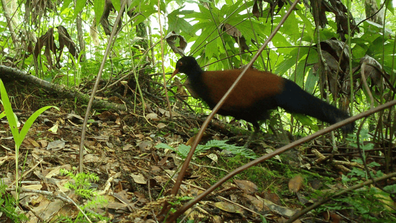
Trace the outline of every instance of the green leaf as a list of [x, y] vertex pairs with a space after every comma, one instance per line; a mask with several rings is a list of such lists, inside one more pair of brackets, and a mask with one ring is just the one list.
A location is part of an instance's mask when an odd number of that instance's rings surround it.
[[[218, 45], [216, 40], [210, 42], [206, 45], [205, 52], [205, 56], [208, 58], [212, 58], [214, 54], [216, 54], [216, 52], [218, 52]], [[214, 35], [210, 35], [212, 36], [208, 39], [211, 40], [216, 36]], [[216, 55], [214, 55], [216, 56], [218, 55]]]
[[156, 145], [155, 148], [168, 149], [174, 151], [176, 151], [174, 148], [164, 143], [160, 143]]
[[6, 116], [5, 112], [4, 110], [1, 114], [0, 112], [0, 119], [1, 119]]
[[313, 68], [310, 68], [308, 74], [305, 84], [305, 89], [308, 93], [312, 94], [314, 91], [316, 85], [319, 80], [319, 76], [314, 74], [313, 72]]
[[300, 61], [302, 62], [299, 62], [296, 68], [295, 72], [293, 72], [293, 74], [290, 79], [294, 82], [297, 83], [301, 88], [304, 84], [305, 75], [306, 69], [305, 71], [306, 66], [305, 65], [305, 61]]
[[307, 42], [309, 42], [313, 40], [315, 35], [315, 29], [313, 24], [314, 23], [307, 19], [307, 17], [302, 12], [304, 11], [302, 10], [297, 10], [296, 12], [302, 20], [305, 26], [305, 29], [304, 38], [307, 38]]
[[[94, 9], [96, 21], [97, 26], [100, 22], [101, 17], [104, 11], [105, 1], [106, 0], [94, 0]], [[86, 2], [84, 1], [76, 1], [79, 2]]]
[[[181, 144], [178, 146], [178, 150], [177, 151], [179, 155], [183, 158], [186, 158], [191, 149], [191, 146], [187, 146], [183, 144]], [[194, 154], [198, 154], [198, 150], [196, 149], [194, 152]]]
[[0, 93], [2, 102], [7, 119], [15, 142], [20, 141], [20, 138], [17, 123], [17, 119], [12, 109], [11, 103], [10, 103], [8, 95], [4, 85], [1, 79], [0, 80]]
[[138, 24], [146, 20], [148, 17], [157, 12], [157, 11], [152, 5], [148, 5], [142, 4], [139, 9], [140, 9], [140, 14], [133, 23]]
[[[317, 63], [318, 63], [319, 57], [317, 51], [313, 48], [310, 49], [312, 50], [306, 51], [306, 50], [305, 48], [302, 52], [304, 53], [306, 52], [308, 53], [309, 52], [308, 56], [307, 54], [306, 63], [308, 64], [312, 64], [310, 65]], [[300, 57], [302, 56], [306, 54], [301, 55], [301, 52], [300, 53]]]
[[[120, 12], [121, 6], [121, 1], [111, 1], [111, 3], [112, 3], [114, 7], [117, 12]], [[126, 10], [128, 6], [126, 4], [125, 8]]]
[[[244, 4], [242, 4], [243, 2], [244, 1], [240, 0], [236, 2], [235, 2], [232, 4], [224, 4], [222, 7], [219, 11], [221, 14], [222, 15], [229, 17], [239, 17], [240, 15], [239, 13], [247, 8], [248, 6]], [[250, 5], [254, 4], [252, 3], [254, 2], [250, 2]], [[228, 20], [226, 20], [222, 22], [228, 22]]]
[[[69, 8], [70, 4], [72, 1], [73, 0], [64, 0], [62, 7], [60, 11], [61, 12], [62, 12], [67, 8]], [[82, 1], [80, 1], [84, 3], [86, 2]]]
[[208, 150], [209, 149], [212, 147], [217, 147], [221, 149], [226, 150], [230, 152], [235, 155], [238, 155], [246, 157], [250, 159], [256, 159], [257, 157], [257, 155], [251, 150], [244, 147], [236, 146], [231, 144], [227, 144], [225, 140], [212, 140], [208, 142], [207, 142], [205, 146]]
[[45, 111], [51, 108], [54, 108], [58, 110], [60, 109], [55, 106], [46, 106], [41, 108], [32, 114], [25, 123], [20, 133], [20, 140], [22, 141], [18, 142], [16, 140], [16, 143], [20, 146], [27, 133], [30, 128], [39, 115], [40, 115]]
[[385, 0], [385, 4], [387, 9], [393, 14], [394, 14], [394, 12], [393, 1], [391, 0]]
[[289, 53], [288, 58], [282, 61], [278, 66], [274, 72], [281, 75], [287, 72], [292, 66], [296, 64], [297, 60], [297, 56], [299, 56], [299, 57], [298, 61], [306, 57], [304, 57], [308, 52], [308, 48], [303, 47], [299, 49], [297, 48], [293, 50]]
[[313, 122], [308, 116], [301, 114], [293, 113], [293, 117], [294, 117], [299, 121], [303, 124], [301, 125], [306, 125], [310, 127], [311, 128], [316, 131], [318, 128], [317, 126], [313, 124]]
[[52, 107], [53, 107], [59, 110], [57, 107], [53, 106], [47, 106], [40, 109], [31, 115], [25, 123], [20, 133], [18, 130], [17, 122], [17, 118], [16, 116], [13, 112], [11, 104], [9, 100], [7, 92], [1, 79], [0, 80], [0, 90], [2, 102], [8, 122], [11, 129], [12, 134], [14, 138], [15, 144], [16, 144], [18, 148], [22, 143], [27, 133], [31, 126], [40, 114], [46, 110]]
[[[74, 13], [74, 17], [76, 18], [78, 13], [80, 13], [83, 9], [86, 3], [86, 1], [84, 0], [77, 0], [76, 3]], [[99, 21], [98, 19], [97, 21]], [[103, 13], [103, 10], [102, 11]]]
[[[195, 33], [193, 31], [193, 26], [183, 18], [180, 18], [180, 14], [183, 14], [180, 12], [182, 8], [180, 8], [171, 12], [168, 16], [168, 30], [171, 31], [179, 32], [179, 30], [180, 30], [187, 33], [191, 36], [195, 35]], [[182, 11], [185, 13], [190, 13], [194, 11], [192, 11]]]

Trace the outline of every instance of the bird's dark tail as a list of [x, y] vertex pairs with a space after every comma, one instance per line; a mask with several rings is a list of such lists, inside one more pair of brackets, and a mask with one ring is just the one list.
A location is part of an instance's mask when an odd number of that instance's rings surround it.
[[[287, 111], [291, 113], [299, 113], [311, 116], [320, 120], [327, 123], [332, 124], [336, 123], [350, 117], [346, 112], [342, 111], [331, 105], [311, 95], [305, 91], [300, 88], [297, 84], [289, 80], [285, 79], [285, 84], [282, 93], [276, 96], [277, 105], [283, 108]], [[343, 132], [352, 132], [354, 128], [354, 122], [342, 127]]]

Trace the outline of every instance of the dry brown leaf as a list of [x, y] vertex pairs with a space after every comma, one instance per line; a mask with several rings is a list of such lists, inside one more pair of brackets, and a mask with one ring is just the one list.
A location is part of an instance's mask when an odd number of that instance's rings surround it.
[[243, 196], [247, 198], [250, 201], [257, 211], [262, 212], [264, 209], [264, 204], [261, 199], [258, 199], [258, 198], [248, 194], [244, 194]]
[[[177, 34], [173, 31], [169, 33], [168, 33], [166, 37], [165, 38], [168, 44], [174, 52], [183, 56], [185, 55], [184, 51], [187, 45], [187, 42], [184, 37], [178, 34]], [[179, 44], [180, 45], [176, 46], [178, 42]]]
[[292, 179], [290, 180], [288, 184], [289, 190], [289, 191], [294, 193], [298, 192], [301, 188], [303, 184], [304, 180], [301, 176], [302, 175], [298, 175], [296, 176]]
[[90, 154], [88, 154], [84, 156], [84, 162], [91, 163], [95, 163], [99, 161], [100, 161], [100, 157], [96, 156], [98, 155]]
[[37, 141], [41, 146], [39, 147], [43, 148], [47, 147], [48, 143], [48, 141], [43, 139], [41, 139]]
[[364, 73], [366, 78], [370, 77], [372, 81], [373, 85], [374, 83], [380, 89], [383, 84], [383, 78], [381, 70], [382, 70], [382, 66], [381, 65], [378, 61], [371, 57], [367, 55], [366, 55], [360, 60], [360, 64], [367, 63], [365, 64], [370, 66], [365, 66], [365, 68]]
[[[63, 206], [57, 213], [58, 218], [60, 216], [67, 216], [72, 219], [76, 218], [79, 213], [79, 210], [72, 205], [73, 204], [70, 204]], [[57, 221], [52, 221], [55, 222]]]
[[33, 139], [29, 137], [25, 139], [28, 141], [30, 142], [28, 143], [30, 143], [35, 147], [40, 147], [40, 144]]
[[286, 217], [290, 218], [292, 216], [297, 212], [297, 210], [293, 210], [287, 207], [281, 206], [274, 203], [266, 199], [262, 199], [262, 202], [263, 200], [265, 206], [267, 206], [270, 210], [283, 216]]
[[60, 172], [61, 166], [57, 166], [57, 167], [46, 169], [51, 171], [49, 172], [45, 175], [45, 178], [52, 178], [54, 176], [58, 176]]
[[239, 188], [245, 192], [245, 193], [250, 194], [256, 193], [258, 189], [257, 184], [256, 186], [253, 182], [246, 180], [234, 180], [234, 182]]
[[252, 12], [255, 17], [258, 18], [262, 16], [262, 9], [263, 3], [262, 5], [262, 0], [254, 0], [253, 8]]
[[69, 191], [68, 187], [67, 189], [65, 185], [71, 180], [67, 179], [63, 179], [61, 180], [56, 181], [56, 184], [60, 191], [65, 193]]
[[264, 192], [263, 195], [264, 199], [270, 200], [272, 202], [279, 205], [281, 204], [280, 197], [276, 194], [269, 191], [268, 192]]
[[150, 113], [146, 115], [146, 117], [148, 120], [152, 120], [157, 121], [158, 119], [158, 115], [155, 113]]
[[135, 147], [130, 144], [126, 144], [123, 148], [123, 151], [128, 151], [133, 149]]
[[33, 190], [40, 190], [43, 186], [40, 184], [32, 184], [30, 185], [22, 185], [22, 188]]
[[234, 213], [243, 213], [243, 212], [242, 208], [239, 207], [235, 205], [228, 202], [217, 202], [213, 204], [215, 205], [213, 206], [215, 206], [220, 209], [227, 212]]
[[142, 134], [136, 134], [135, 137], [141, 140], [144, 139], [145, 136]]
[[167, 125], [163, 123], [159, 123], [157, 126], [158, 129], [161, 129], [166, 127]]
[[144, 150], [150, 150], [153, 146], [153, 142], [151, 141], [145, 140], [147, 141], [143, 141], [138, 144], [139, 149]]
[[57, 141], [53, 141], [49, 143], [48, 144], [48, 145], [46, 149], [49, 150], [56, 150], [54, 151], [60, 150], [65, 148], [65, 141], [61, 140], [55, 140]]
[[134, 181], [138, 184], [146, 184], [147, 182], [147, 181], [143, 175], [139, 173], [140, 174], [130, 174]]
[[152, 173], [157, 173], [161, 172], [161, 168], [155, 165], [151, 165], [150, 168]]
[[225, 24], [221, 27], [224, 32], [225, 32], [229, 35], [233, 37], [236, 43], [238, 43], [238, 44], [243, 52], [248, 51], [249, 51], [249, 47], [247, 44], [245, 39], [242, 34], [235, 26], [229, 24]]
[[38, 207], [33, 207], [31, 210], [45, 222], [50, 222], [51, 220], [59, 211], [64, 205], [64, 202], [59, 199], [56, 199], [50, 202], [49, 200], [44, 200], [44, 201], [40, 203]]

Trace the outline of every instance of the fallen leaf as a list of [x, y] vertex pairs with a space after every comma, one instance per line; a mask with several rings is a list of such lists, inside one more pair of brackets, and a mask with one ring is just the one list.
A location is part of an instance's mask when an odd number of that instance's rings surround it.
[[158, 115], [155, 113], [150, 113], [146, 115], [146, 117], [148, 120], [152, 120], [157, 121], [158, 119]]
[[224, 211], [232, 213], [243, 213], [243, 212], [242, 208], [239, 207], [235, 205], [228, 202], [216, 202], [214, 205], [218, 208]]
[[53, 141], [49, 143], [46, 149], [49, 150], [55, 150], [55, 151], [59, 150], [64, 149], [65, 145], [65, 141], [61, 140], [55, 140], [57, 141]]
[[123, 151], [127, 151], [133, 149], [134, 148], [131, 144], [127, 144], [123, 147]]
[[131, 174], [131, 176], [136, 183], [141, 184], [146, 184], [147, 182], [145, 178], [142, 174], [138, 173], [140, 174], [134, 175], [136, 174]]
[[101, 159], [97, 156], [92, 154], [88, 154], [84, 156], [84, 161], [88, 163], [97, 162]]
[[245, 193], [250, 194], [256, 193], [258, 189], [257, 184], [256, 186], [253, 182], [246, 180], [234, 180], [234, 184], [235, 182], [237, 186], [245, 192]]
[[159, 123], [157, 126], [158, 129], [161, 129], [167, 126], [167, 125], [163, 123]]
[[303, 179], [301, 176], [302, 175], [298, 175], [296, 176], [292, 179], [290, 180], [288, 184], [289, 190], [289, 191], [294, 193], [298, 192], [301, 188], [304, 180]]

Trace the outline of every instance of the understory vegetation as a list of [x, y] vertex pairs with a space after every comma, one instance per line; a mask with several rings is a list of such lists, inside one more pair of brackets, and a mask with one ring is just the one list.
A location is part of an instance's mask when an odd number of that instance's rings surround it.
[[[148, 1], [98, 0], [89, 1], [53, 0], [2, 0], [0, 11], [0, 91], [1, 95], [0, 126], [0, 222], [158, 222], [292, 222], [296, 220], [307, 222], [396, 222], [396, 186], [395, 111], [396, 77], [395, 72], [396, 34], [396, 19], [392, 0], [349, 1], [345, 0], [300, 1], [292, 8], [294, 1], [272, 0], [173, 1], [169, 0]], [[279, 108], [272, 111], [268, 119], [260, 124], [260, 132], [251, 137], [253, 129], [249, 122], [215, 114], [202, 136], [199, 132], [211, 111], [206, 104], [195, 96], [183, 73], [171, 78], [177, 62], [183, 55], [194, 56], [204, 70], [212, 71], [244, 68], [259, 51], [252, 68], [270, 72], [293, 81], [309, 93], [356, 117], [354, 133], [347, 134], [337, 130], [306, 140], [309, 136], [327, 127], [326, 123], [301, 114], [290, 114]], [[267, 159], [247, 169], [241, 168], [265, 155]], [[188, 158], [197, 137], [200, 140], [190, 162]], [[212, 192], [199, 197], [219, 182]], [[260, 49], [267, 40], [271, 40], [261, 53]], [[361, 115], [371, 109], [377, 111]]]

